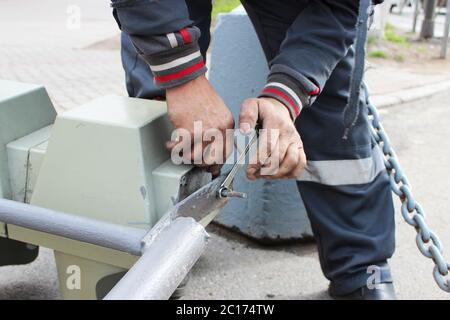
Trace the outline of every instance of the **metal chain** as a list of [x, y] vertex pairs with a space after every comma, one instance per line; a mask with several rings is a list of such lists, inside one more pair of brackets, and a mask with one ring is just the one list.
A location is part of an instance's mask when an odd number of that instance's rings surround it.
[[401, 212], [404, 219], [408, 224], [414, 227], [417, 233], [416, 238], [416, 243], [421, 253], [426, 257], [432, 259], [435, 265], [433, 272], [434, 279], [440, 288], [450, 294], [450, 278], [449, 274], [450, 268], [450, 263], [445, 260], [443, 256], [443, 249], [442, 244], [438, 237], [427, 225], [425, 219], [425, 212], [421, 205], [415, 200], [409, 183], [407, 178], [403, 173], [397, 157], [390, 143], [389, 138], [384, 129], [380, 121], [379, 114], [375, 106], [371, 102], [368, 98], [368, 111], [369, 117], [372, 127], [372, 134], [374, 139], [383, 152], [385, 165], [390, 179], [390, 184], [393, 192], [400, 198], [401, 204]]

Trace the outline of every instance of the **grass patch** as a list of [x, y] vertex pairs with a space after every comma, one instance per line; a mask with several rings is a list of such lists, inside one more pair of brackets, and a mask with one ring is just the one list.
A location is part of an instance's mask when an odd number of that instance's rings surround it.
[[373, 50], [369, 52], [368, 56], [371, 58], [388, 59], [388, 55], [385, 51], [377, 49], [378, 50]]
[[417, 52], [421, 54], [423, 54], [427, 53], [427, 48], [423, 45], [419, 45], [416, 49]]
[[239, 5], [240, 5], [240, 1], [238, 0], [214, 0], [213, 3], [212, 18], [214, 21], [219, 13], [226, 13], [231, 11]]
[[407, 42], [407, 40], [406, 38], [391, 31], [386, 31], [384, 36], [386, 40], [387, 40], [391, 42], [398, 43], [402, 43]]
[[386, 40], [390, 42], [395, 43], [404, 48], [409, 48], [410, 44], [407, 37], [403, 35], [401, 35], [395, 32], [394, 27], [392, 24], [386, 23], [385, 27], [384, 38]]
[[378, 39], [377, 38], [377, 37], [373, 35], [369, 35], [367, 41], [368, 45], [372, 45], [376, 43]]
[[405, 60], [405, 56], [401, 54], [397, 54], [394, 56], [394, 60], [397, 62], [404, 62]]
[[385, 31], [392, 31], [394, 30], [394, 26], [392, 24], [388, 22], [388, 23], [385, 24]]
[[384, 35], [384, 37], [387, 41], [395, 43], [404, 48], [409, 48], [410, 46], [410, 44], [407, 38], [406, 37], [395, 33], [396, 32], [390, 31], [386, 31]]

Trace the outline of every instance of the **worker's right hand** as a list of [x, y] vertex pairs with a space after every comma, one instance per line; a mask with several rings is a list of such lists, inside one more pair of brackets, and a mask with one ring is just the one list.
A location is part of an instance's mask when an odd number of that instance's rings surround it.
[[249, 134], [258, 122], [262, 127], [259, 138], [257, 151], [247, 168], [246, 174], [248, 179], [253, 180], [261, 178], [266, 179], [290, 179], [295, 178], [306, 168], [306, 156], [303, 148], [303, 144], [299, 134], [292, 120], [290, 113], [284, 104], [275, 99], [267, 97], [262, 97], [245, 100], [242, 105], [239, 119], [240, 125], [240, 129], [243, 134]]
[[176, 130], [171, 141], [167, 143], [167, 147], [172, 151], [172, 158], [175, 156], [181, 156], [182, 163], [189, 163], [208, 168], [213, 175], [218, 175], [221, 167], [231, 153], [233, 146], [233, 131], [228, 129], [234, 129], [234, 120], [232, 114], [223, 101], [210, 84], [204, 75], [201, 76], [182, 85], [172, 88], [166, 89], [166, 96], [168, 108], [168, 115], [173, 125]]

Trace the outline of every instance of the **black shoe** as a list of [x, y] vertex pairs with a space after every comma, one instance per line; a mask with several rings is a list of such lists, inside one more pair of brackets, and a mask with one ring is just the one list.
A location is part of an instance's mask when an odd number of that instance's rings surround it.
[[334, 293], [331, 287], [329, 289], [329, 293], [332, 298], [336, 300], [396, 300], [395, 290], [393, 283], [382, 283], [377, 285], [377, 288], [369, 289], [366, 285], [348, 294], [344, 295], [338, 295]]

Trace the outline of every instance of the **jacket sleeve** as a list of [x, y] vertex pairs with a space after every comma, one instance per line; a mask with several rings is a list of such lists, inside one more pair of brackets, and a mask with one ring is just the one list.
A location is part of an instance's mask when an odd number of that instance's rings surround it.
[[279, 54], [271, 61], [267, 84], [260, 95], [277, 99], [288, 107], [294, 120], [299, 114], [302, 108], [311, 104], [324, 86], [339, 61], [345, 57], [356, 36], [356, 28], [359, 6], [359, 0], [312, 0], [308, 6], [301, 12], [289, 29], [281, 46]]
[[190, 19], [188, 9], [184, 0], [112, 0], [113, 14], [121, 30], [129, 36], [138, 53], [148, 64], [154, 76], [155, 84], [163, 89], [177, 86], [187, 82], [205, 73], [206, 69], [198, 44], [198, 40], [200, 36], [200, 31]]

